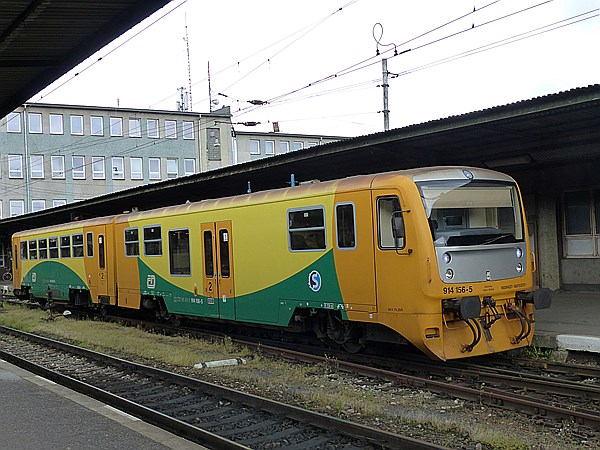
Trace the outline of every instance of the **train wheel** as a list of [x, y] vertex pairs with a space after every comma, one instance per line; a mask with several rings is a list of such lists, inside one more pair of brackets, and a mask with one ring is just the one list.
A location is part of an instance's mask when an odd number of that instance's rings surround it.
[[180, 326], [181, 324], [181, 319], [179, 316], [172, 314], [169, 317], [169, 319], [172, 325], [176, 326]]
[[353, 340], [348, 340], [342, 344], [343, 348], [350, 353], [359, 353], [364, 347], [365, 346], [356, 340], [352, 339]]

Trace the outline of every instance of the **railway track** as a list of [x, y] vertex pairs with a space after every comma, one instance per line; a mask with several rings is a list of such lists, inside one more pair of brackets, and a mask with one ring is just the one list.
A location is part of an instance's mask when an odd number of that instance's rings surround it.
[[25, 369], [106, 403], [178, 435], [211, 448], [226, 449], [259, 448], [287, 448], [308, 449], [312, 448], [351, 449], [443, 449], [444, 447], [342, 420], [260, 397], [243, 393], [209, 383], [90, 351], [82, 348], [5, 327], [0, 327], [0, 357]]

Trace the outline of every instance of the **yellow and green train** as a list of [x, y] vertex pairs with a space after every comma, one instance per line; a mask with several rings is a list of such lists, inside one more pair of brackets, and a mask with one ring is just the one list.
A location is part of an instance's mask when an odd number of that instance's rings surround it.
[[532, 290], [535, 263], [529, 245], [523, 207], [517, 185], [509, 176], [485, 169], [461, 167], [433, 167], [353, 177], [249, 194], [73, 222], [13, 234], [15, 294], [19, 297], [45, 299], [80, 306], [150, 311], [176, 323], [182, 318], [225, 321], [260, 327], [281, 327], [292, 331], [313, 332], [321, 339], [334, 341], [355, 352], [371, 342], [409, 342], [430, 356], [445, 360], [506, 351], [531, 344], [534, 308], [547, 308], [551, 302], [549, 290]]

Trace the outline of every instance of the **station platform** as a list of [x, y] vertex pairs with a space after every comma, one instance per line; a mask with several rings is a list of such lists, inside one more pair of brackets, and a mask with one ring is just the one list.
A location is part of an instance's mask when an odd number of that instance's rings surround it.
[[567, 351], [588, 352], [600, 354], [600, 293], [580, 293], [560, 291], [552, 293], [552, 304], [549, 309], [535, 311], [536, 324], [534, 340], [534, 345], [538, 347]]
[[47, 449], [83, 449], [100, 450], [132, 448], [143, 450], [196, 450], [205, 448], [171, 434], [102, 403], [25, 371], [1, 359], [0, 361], [0, 448], [16, 450]]

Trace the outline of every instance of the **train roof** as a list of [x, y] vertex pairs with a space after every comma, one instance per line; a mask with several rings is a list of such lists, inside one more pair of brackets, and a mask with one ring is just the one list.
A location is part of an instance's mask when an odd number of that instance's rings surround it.
[[114, 221], [117, 215], [110, 215], [112, 216], [107, 216], [83, 220], [76, 220], [62, 224], [27, 230], [17, 232], [13, 234], [13, 238], [27, 236], [34, 234], [55, 233], [59, 233], [87, 227], [108, 224]]

